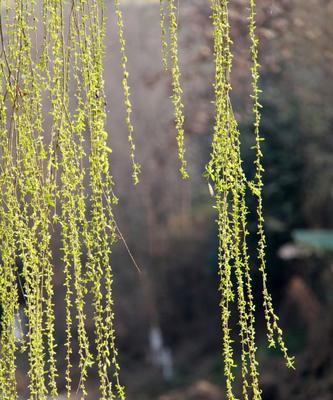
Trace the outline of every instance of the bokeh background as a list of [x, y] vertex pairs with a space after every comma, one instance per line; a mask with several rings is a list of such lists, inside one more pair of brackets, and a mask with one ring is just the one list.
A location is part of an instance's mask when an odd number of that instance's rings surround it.
[[[171, 84], [169, 75], [160, 67], [159, 2], [130, 2], [124, 7], [138, 156], [142, 164], [142, 182], [136, 188], [131, 187], [126, 134], [121, 107], [119, 60], [116, 43], [111, 34], [107, 49], [110, 56], [110, 132], [114, 153], [114, 169], [120, 200], [117, 215], [121, 229], [142, 271], [138, 275], [121, 242], [114, 257], [117, 324], [123, 375], [130, 399], [184, 400], [189, 399], [224, 399], [223, 382], [223, 368], [218, 306], [215, 214], [206, 181], [203, 177], [204, 166], [209, 156], [214, 112], [212, 84], [213, 78], [212, 32], [209, 5], [206, 0], [179, 0], [179, 8], [181, 69], [183, 77], [186, 124], [186, 142], [191, 178], [186, 183], [179, 178], [175, 135], [170, 102]], [[264, 201], [268, 242], [267, 250], [270, 286], [290, 350], [296, 357], [296, 371], [287, 371], [279, 353], [268, 350], [260, 300], [260, 278], [256, 274], [258, 356], [261, 362], [261, 380], [266, 400], [328, 400], [333, 398], [333, 148], [333, 2], [329, 0], [258, 0], [258, 34], [261, 40], [262, 90], [265, 179]], [[230, 4], [234, 44], [233, 99], [243, 138], [243, 155], [248, 176], [253, 175], [252, 126], [249, 75], [250, 69], [247, 33], [247, 0], [232, 0]], [[250, 215], [252, 232], [256, 229], [254, 212]], [[111, 16], [110, 31], [114, 24]]]
[[[171, 84], [169, 73], [163, 71], [160, 54], [159, 1], [129, 0], [123, 3], [137, 152], [142, 168], [141, 184], [132, 186], [121, 82], [122, 77], [114, 11], [111, 4], [108, 8], [109, 14], [106, 55], [106, 87], [110, 144], [113, 149], [112, 164], [119, 202], [115, 212], [118, 225], [141, 272], [137, 271], [122, 240], [117, 245], [113, 254], [115, 311], [122, 376], [130, 400], [224, 400], [224, 388], [217, 269], [215, 211], [203, 172], [210, 153], [214, 114], [212, 81], [214, 77], [212, 31], [208, 0], [179, 0], [179, 40], [186, 122], [186, 142], [190, 179], [183, 182], [178, 172], [177, 151], [170, 98]], [[257, 325], [258, 357], [261, 363], [261, 380], [265, 400], [333, 400], [333, 80], [333, 0], [258, 0], [258, 34], [261, 40], [262, 127], [265, 171], [264, 203], [268, 241], [267, 251], [270, 287], [290, 351], [296, 356], [296, 371], [287, 371], [279, 353], [268, 349], [262, 312], [260, 277], [253, 269], [257, 304]], [[252, 124], [250, 93], [250, 67], [247, 32], [248, 1], [232, 0], [230, 15], [234, 42], [233, 103], [242, 134], [244, 166], [248, 175], [253, 175]], [[56, 292], [57, 321], [63, 320], [61, 303], [64, 295], [60, 284]], [[57, 336], [60, 353], [65, 333], [58, 325]], [[252, 204], [249, 229], [255, 233], [255, 213]], [[91, 399], [98, 398], [93, 377], [90, 381]], [[236, 339], [238, 321], [234, 320], [234, 333]], [[249, 246], [255, 250], [255, 239]]]

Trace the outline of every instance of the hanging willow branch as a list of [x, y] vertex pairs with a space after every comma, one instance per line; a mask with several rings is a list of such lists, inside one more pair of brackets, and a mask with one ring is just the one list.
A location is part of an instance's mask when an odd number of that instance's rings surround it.
[[160, 0], [160, 23], [161, 35], [162, 57], [162, 62], [165, 70], [168, 70], [168, 59], [170, 54], [170, 64], [172, 84], [172, 95], [171, 97], [174, 109], [174, 113], [175, 125], [177, 133], [178, 155], [180, 163], [180, 172], [183, 179], [185, 179], [189, 177], [187, 169], [187, 162], [185, 158], [184, 131], [184, 127], [185, 119], [183, 111], [183, 91], [181, 85], [181, 76], [178, 53], [178, 9], [176, 4], [176, 0]]
[[123, 78], [122, 82], [124, 94], [124, 98], [126, 111], [126, 122], [128, 129], [128, 140], [130, 147], [130, 156], [131, 158], [133, 171], [132, 176], [134, 184], [139, 183], [139, 177], [141, 169], [140, 164], [136, 162], [135, 153], [135, 146], [133, 136], [133, 132], [134, 130], [131, 119], [132, 110], [132, 106], [130, 98], [130, 89], [129, 85], [128, 80], [129, 75], [127, 67], [126, 44], [124, 33], [124, 25], [122, 13], [119, 0], [114, 0], [115, 10], [117, 18], [118, 32], [121, 56], [121, 64], [123, 72]]
[[[113, 321], [111, 250], [117, 236], [112, 209], [115, 202], [109, 156], [111, 152], [107, 142], [104, 84], [104, 67], [105, 15], [103, 2], [98, 0], [45, 1], [16, 0], [6, 2], [0, 1], [1, 12], [0, 107], [0, 143], [1, 163], [0, 178], [2, 193], [0, 204], [0, 277], [1, 327], [0, 360], [0, 397], [7, 400], [17, 399], [15, 374], [18, 345], [15, 338], [15, 326], [19, 309], [19, 293], [23, 291], [26, 322], [24, 344], [19, 347], [28, 354], [29, 399], [56, 398], [58, 392], [56, 359], [54, 293], [53, 278], [55, 266], [51, 249], [51, 233], [57, 224], [61, 231], [65, 296], [64, 300], [66, 369], [64, 373], [68, 400], [77, 391], [83, 400], [87, 395], [86, 379], [93, 364], [97, 366], [101, 399], [125, 399], [124, 387], [120, 384], [118, 358]], [[131, 141], [131, 157], [134, 169], [133, 176], [137, 181], [139, 168], [135, 161], [128, 87], [122, 20], [117, 1], [116, 12], [119, 23], [127, 117]], [[89, 298], [93, 301], [95, 334], [93, 340], [88, 336], [86, 324], [86, 311]], [[77, 341], [79, 380], [73, 383], [73, 340]], [[42, 4], [41, 24], [36, 17], [37, 7]], [[17, 259], [22, 260], [23, 270], [18, 270]], [[85, 188], [85, 179], [89, 179], [89, 189]], [[41, 47], [36, 38], [42, 34]], [[98, 351], [95, 358], [92, 352], [93, 346]], [[43, 118], [48, 114], [47, 126]], [[43, 98], [48, 99], [45, 106]]]
[[[247, 226], [247, 213], [246, 194], [248, 187], [257, 199], [258, 235], [258, 250], [259, 270], [262, 276], [263, 288], [263, 303], [270, 347], [279, 346], [285, 358], [288, 367], [293, 367], [293, 358], [289, 356], [278, 321], [272, 305], [272, 299], [267, 287], [267, 279], [265, 255], [266, 239], [265, 240], [262, 198], [262, 171], [262, 154], [260, 144], [262, 139], [259, 132], [260, 124], [260, 110], [258, 81], [259, 77], [258, 50], [258, 40], [255, 34], [255, 2], [250, 0], [249, 32], [251, 43], [252, 68], [253, 108], [255, 119], [254, 127], [256, 144], [256, 158], [255, 162], [256, 172], [255, 181], [248, 181], [243, 171], [240, 146], [241, 138], [230, 100], [231, 85], [230, 76], [232, 65], [231, 41], [229, 18], [229, 0], [212, 0], [212, 18], [214, 26], [214, 51], [216, 72], [214, 85], [216, 114], [211, 157], [206, 169], [207, 177], [213, 182], [218, 220], [220, 289], [221, 293], [221, 321], [223, 336], [224, 373], [226, 378], [227, 394], [228, 399], [236, 399], [233, 388], [236, 366], [233, 347], [232, 331], [230, 322], [233, 302], [237, 304], [241, 347], [241, 368], [243, 384], [243, 398], [262, 399], [258, 378], [259, 374], [256, 357], [254, 303], [247, 238], [249, 234]], [[234, 282], [233, 275], [236, 279], [236, 286]]]

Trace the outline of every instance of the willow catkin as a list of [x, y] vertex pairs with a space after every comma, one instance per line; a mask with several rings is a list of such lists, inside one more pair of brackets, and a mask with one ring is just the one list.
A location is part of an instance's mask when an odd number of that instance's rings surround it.
[[[0, 333], [1, 337], [0, 356], [0, 396], [9, 400], [13, 400], [17, 398], [17, 394], [15, 374], [16, 368], [16, 360], [15, 323], [15, 314], [19, 311], [18, 300], [18, 289], [16, 283], [16, 275], [17, 271], [15, 261], [17, 256], [15, 234], [15, 215], [16, 207], [15, 186], [13, 178], [13, 173], [11, 161], [10, 147], [8, 137], [6, 107], [4, 101], [3, 72], [6, 67], [2, 57], [0, 72], [0, 151], [2, 159], [0, 174], [0, 184], [2, 188], [6, 188], [0, 202], [0, 249], [1, 253], [0, 274], [0, 298], [1, 310]], [[2, 41], [2, 52], [4, 44]]]
[[226, 380], [227, 398], [233, 400], [237, 397], [234, 392], [235, 368], [236, 368], [230, 322], [233, 302], [237, 304], [241, 358], [242, 394], [244, 399], [262, 399], [262, 394], [259, 384], [258, 362], [256, 356], [255, 325], [253, 288], [247, 239], [248, 235], [246, 193], [249, 186], [258, 199], [258, 248], [260, 264], [259, 268], [262, 274], [264, 287], [264, 308], [270, 341], [274, 332], [278, 337], [278, 342], [289, 367], [293, 361], [288, 355], [272, 304], [271, 296], [267, 288], [267, 276], [265, 270], [265, 237], [263, 227], [263, 216], [261, 192], [263, 185], [259, 129], [260, 111], [258, 81], [259, 77], [257, 56], [258, 52], [257, 47], [258, 40], [255, 36], [254, 3], [250, 6], [250, 23], [251, 51], [253, 62], [252, 72], [253, 81], [256, 148], [256, 183], [248, 182], [243, 171], [241, 153], [241, 138], [230, 100], [232, 59], [230, 26], [229, 19], [229, 0], [211, 0], [214, 32], [215, 84], [214, 82], [216, 114], [211, 156], [205, 172], [213, 184], [216, 202], [219, 245], [219, 267], [221, 298], [221, 320], [223, 336], [223, 344], [224, 372]]
[[168, 40], [167, 23], [166, 18], [167, 20], [167, 13], [166, 0], [160, 0], [160, 23], [161, 45], [161, 50], [162, 62], [164, 70], [167, 71], [169, 66], [168, 57], [169, 59], [169, 45]]
[[231, 278], [232, 268], [232, 227], [229, 218], [229, 192], [234, 180], [234, 168], [231, 157], [233, 150], [232, 143], [233, 127], [228, 99], [230, 88], [228, 77], [231, 67], [230, 39], [228, 33], [229, 27], [226, 12], [226, 8], [222, 6], [220, 2], [213, 3], [213, 18], [215, 37], [214, 46], [216, 73], [215, 84], [216, 108], [216, 122], [213, 139], [212, 156], [207, 168], [207, 172], [214, 185], [216, 201], [219, 244], [218, 259], [219, 267], [221, 299], [221, 319], [223, 338], [224, 373], [226, 378], [227, 396], [231, 399], [235, 398], [233, 393], [232, 384], [235, 378], [234, 371], [235, 366], [231, 335], [230, 320], [230, 303], [234, 301], [235, 295]]
[[22, 276], [25, 282], [24, 291], [26, 302], [25, 310], [28, 322], [28, 347], [29, 369], [28, 373], [29, 379], [30, 398], [46, 399], [46, 370], [44, 332], [44, 300], [44, 281], [45, 267], [43, 260], [47, 256], [43, 251], [43, 244], [48, 241], [48, 232], [45, 228], [45, 215], [47, 221], [47, 207], [43, 198], [43, 171], [42, 164], [45, 157], [45, 150], [42, 142], [41, 111], [41, 95], [36, 76], [32, 56], [32, 49], [31, 36], [37, 27], [33, 15], [34, 2], [17, 1], [13, 10], [13, 20], [16, 30], [8, 33], [8, 53], [12, 63], [11, 71], [16, 71], [15, 76], [11, 83], [10, 93], [11, 119], [10, 126], [11, 154], [15, 167], [16, 194], [19, 204], [16, 205], [17, 223], [15, 230], [20, 257], [23, 263]]
[[[55, 268], [51, 247], [53, 227], [57, 224], [61, 231], [65, 296], [64, 300], [65, 318], [65, 355], [66, 366], [64, 374], [68, 399], [75, 389], [83, 400], [88, 394], [86, 384], [89, 371], [94, 362], [86, 326], [86, 308], [89, 290], [94, 312], [96, 363], [100, 384], [101, 399], [125, 398], [124, 388], [120, 383], [118, 357], [115, 338], [112, 289], [113, 276], [110, 261], [111, 248], [117, 238], [112, 209], [116, 199], [113, 193], [113, 181], [109, 164], [110, 149], [107, 144], [103, 66], [105, 30], [104, 1], [76, 0], [71, 1], [43, 0], [40, 24], [36, 17], [38, 2], [25, 0], [0, 2], [1, 67], [0, 72], [0, 183], [3, 192], [0, 203], [0, 273], [1, 330], [0, 355], [0, 397], [12, 400], [17, 399], [15, 372], [18, 346], [15, 337], [15, 317], [19, 310], [19, 287], [23, 294], [26, 319], [26, 340], [28, 356], [29, 399], [41, 400], [58, 397], [57, 380], [53, 275]], [[116, 1], [124, 78], [124, 90], [127, 107], [127, 122], [131, 128], [128, 81], [122, 15]], [[73, 341], [78, 343], [79, 380], [75, 388], [73, 380]], [[135, 169], [134, 174], [136, 180], [140, 169], [134, 159], [134, 144], [132, 140], [131, 155]], [[89, 132], [89, 151], [86, 155], [85, 131]], [[20, 272], [15, 264], [19, 257], [24, 267]], [[90, 182], [89, 192], [84, 184], [88, 174]], [[48, 124], [43, 123], [47, 112], [49, 116]], [[41, 32], [43, 37], [39, 43], [37, 38]], [[47, 103], [48, 111], [43, 101], [47, 95]], [[84, 166], [88, 162], [89, 175]]]
[[0, 212], [1, 220], [1, 241], [0, 245], [2, 258], [0, 267], [1, 275], [0, 283], [1, 283], [0, 293], [1, 309], [1, 325], [0, 372], [0, 380], [1, 386], [0, 391], [1, 397], [11, 400], [17, 398], [15, 374], [16, 355], [17, 345], [15, 339], [15, 315], [19, 312], [18, 299], [18, 288], [16, 282], [17, 269], [14, 261], [16, 257], [15, 238], [15, 230], [14, 225], [15, 217], [12, 212], [14, 208], [10, 201], [13, 200], [13, 193], [10, 188], [11, 184], [9, 180], [5, 179], [1, 179], [1, 184], [5, 183], [9, 189], [8, 196], [6, 196], [6, 206], [1, 208]]
[[[59, 220], [62, 230], [63, 248], [65, 265], [68, 305], [72, 294], [77, 324], [77, 329], [80, 377], [78, 388], [81, 392], [81, 399], [85, 398], [87, 394], [85, 382], [92, 362], [92, 356], [90, 352], [90, 345], [86, 329], [86, 316], [85, 307], [87, 290], [84, 275], [82, 261], [84, 235], [83, 230], [86, 220], [84, 184], [85, 172], [82, 166], [85, 153], [83, 147], [83, 135], [85, 127], [84, 120], [84, 108], [81, 101], [80, 86], [78, 85], [76, 96], [78, 103], [73, 119], [69, 112], [68, 82], [64, 81], [64, 86], [66, 91], [63, 93], [62, 106], [64, 110], [61, 115], [64, 117], [61, 123], [61, 128], [58, 141], [61, 158], [60, 166], [61, 170], [60, 176], [61, 188], [59, 192], [62, 200], [61, 209], [61, 215]], [[72, 13], [70, 23], [67, 44], [62, 34], [62, 48], [67, 47], [66, 55], [63, 59], [63, 68], [69, 75], [69, 66], [74, 62], [74, 70], [78, 69], [77, 62], [79, 56], [75, 41], [76, 35], [72, 32], [75, 28]], [[60, 17], [63, 22], [64, 16], [63, 7], [60, 11]], [[70, 396], [69, 387], [68, 388], [68, 396]]]
[[128, 140], [130, 148], [130, 156], [132, 163], [132, 176], [134, 184], [138, 184], [141, 168], [140, 164], [136, 161], [135, 150], [136, 147], [134, 141], [133, 134], [134, 128], [132, 122], [132, 106], [130, 92], [130, 88], [128, 80], [129, 78], [129, 74], [127, 66], [126, 43], [124, 33], [124, 25], [122, 12], [120, 6], [120, 0], [114, 0], [114, 4], [117, 21], [118, 31], [118, 35], [120, 48], [121, 60], [121, 65], [123, 73], [123, 77], [122, 82], [124, 97], [124, 101], [126, 112], [126, 123], [128, 131]]
[[119, 367], [113, 325], [112, 274], [110, 259], [111, 247], [115, 239], [115, 228], [110, 215], [109, 209], [114, 201], [112, 194], [113, 179], [110, 171], [109, 160], [110, 149], [107, 144], [108, 135], [105, 128], [106, 116], [103, 71], [105, 23], [103, 16], [102, 2], [95, 1], [87, 2], [79, 1], [82, 24], [86, 33], [84, 40], [81, 44], [83, 85], [86, 98], [87, 124], [90, 136], [89, 166], [90, 178], [90, 213], [89, 228], [86, 236], [87, 258], [87, 275], [93, 300], [95, 333], [96, 356], [100, 388], [100, 398], [104, 400], [117, 397], [121, 399], [125, 398], [124, 388], [119, 384]]
[[[170, 46], [171, 69], [172, 83], [172, 88], [173, 92], [171, 97], [174, 108], [174, 116], [177, 133], [178, 155], [180, 163], [180, 170], [181, 176], [185, 179], [189, 177], [187, 169], [187, 162], [185, 158], [184, 131], [184, 126], [185, 120], [183, 112], [183, 91], [181, 85], [181, 74], [179, 65], [178, 48], [178, 19], [176, 1], [174, 0], [167, 0], [167, 4], [169, 24]], [[164, 24], [163, 20], [160, 24]], [[164, 14], [161, 15], [163, 19]]]
[[252, 61], [251, 74], [252, 72], [252, 93], [254, 121], [255, 149], [256, 157], [254, 162], [256, 170], [255, 179], [250, 185], [253, 195], [257, 198], [258, 240], [258, 259], [260, 264], [259, 268], [262, 275], [263, 291], [263, 302], [265, 315], [267, 326], [269, 346], [274, 347], [279, 346], [285, 358], [288, 367], [293, 367], [294, 362], [294, 358], [289, 356], [287, 348], [283, 337], [283, 333], [278, 323], [278, 318], [274, 310], [272, 303], [272, 299], [267, 287], [266, 256], [265, 252], [266, 244], [266, 238], [264, 228], [262, 190], [264, 185], [262, 175], [264, 171], [262, 160], [263, 154], [261, 148], [261, 142], [263, 139], [260, 134], [261, 106], [259, 98], [261, 91], [259, 88], [259, 69], [260, 67], [258, 59], [258, 38], [256, 34], [256, 23], [255, 19], [256, 5], [255, 0], [249, 0], [249, 34], [251, 46], [250, 50]]
[[[66, 135], [68, 131], [68, 122], [64, 115], [67, 105], [68, 98], [66, 92], [68, 88], [66, 69], [66, 61], [63, 34], [63, 22], [62, 3], [54, 1], [44, 2], [44, 12], [47, 16], [44, 20], [44, 29], [49, 37], [48, 52], [49, 63], [46, 68], [50, 69], [49, 76], [49, 86], [51, 102], [51, 112], [52, 120], [49, 168], [55, 169], [59, 169], [59, 161], [55, 150], [59, 146], [64, 151], [65, 147], [64, 143]], [[69, 399], [71, 392], [71, 374], [72, 334], [72, 296], [71, 253], [67, 243], [68, 231], [68, 223], [67, 218], [64, 222], [61, 217], [65, 217], [69, 199], [66, 195], [66, 189], [70, 192], [70, 188], [65, 187], [61, 189], [65, 192], [64, 204], [61, 211], [62, 213], [60, 219], [57, 215], [56, 220], [60, 222], [62, 235], [64, 268], [65, 304], [66, 340], [66, 364], [65, 377], [67, 393]], [[61, 170], [62, 183], [65, 179], [66, 171]], [[65, 158], [68, 163], [68, 161], [65, 150]]]

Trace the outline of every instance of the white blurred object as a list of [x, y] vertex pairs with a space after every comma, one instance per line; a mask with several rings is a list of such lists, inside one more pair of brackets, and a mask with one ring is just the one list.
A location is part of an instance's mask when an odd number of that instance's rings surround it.
[[165, 380], [170, 380], [173, 376], [173, 363], [171, 350], [164, 346], [162, 333], [159, 327], [153, 326], [150, 330], [149, 337], [149, 341], [151, 354], [151, 358], [152, 362], [156, 367], [161, 368], [163, 376]]
[[208, 186], [209, 192], [212, 197], [214, 197], [215, 193], [214, 194], [214, 190], [211, 184], [208, 182]]
[[15, 340], [18, 341], [22, 340], [23, 336], [24, 336], [23, 327], [25, 317], [23, 309], [23, 307], [20, 307], [18, 312], [15, 316], [14, 323], [14, 332]]
[[311, 253], [308, 249], [303, 246], [297, 244], [291, 243], [287, 243], [280, 247], [278, 251], [278, 255], [281, 259], [286, 260], [291, 260], [295, 259], [302, 258], [309, 256]]

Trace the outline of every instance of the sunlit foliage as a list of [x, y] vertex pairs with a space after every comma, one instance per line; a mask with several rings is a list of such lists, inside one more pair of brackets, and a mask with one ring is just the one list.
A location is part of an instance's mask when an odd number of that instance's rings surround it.
[[[13, 400], [18, 398], [15, 375], [17, 351], [25, 352], [28, 358], [29, 398], [37, 400], [58, 397], [57, 377], [64, 373], [68, 400], [75, 391], [83, 399], [87, 398], [87, 381], [91, 368], [96, 367], [99, 383], [100, 399], [125, 399], [125, 391], [120, 382], [113, 312], [111, 252], [119, 232], [113, 214], [113, 207], [117, 201], [111, 169], [106, 118], [104, 85], [105, 5], [103, 0], [14, 0], [0, 1], [0, 31], [1, 47], [0, 70], [0, 180], [2, 192], [0, 203], [0, 302], [2, 309], [0, 355], [0, 398]], [[293, 358], [289, 356], [268, 289], [266, 266], [266, 244], [262, 203], [263, 175], [260, 127], [260, 104], [258, 42], [255, 20], [255, 0], [249, 0], [248, 28], [250, 45], [254, 126], [255, 175], [253, 179], [246, 177], [242, 165], [240, 133], [231, 102], [232, 41], [230, 32], [228, 0], [211, 0], [214, 36], [215, 80], [214, 86], [216, 111], [211, 156], [206, 168], [206, 173], [217, 211], [219, 276], [220, 280], [222, 347], [228, 400], [236, 399], [234, 385], [236, 365], [231, 325], [232, 313], [237, 308], [241, 354], [242, 395], [244, 399], [261, 399], [255, 332], [255, 303], [253, 293], [252, 269], [256, 266], [262, 277], [263, 308], [267, 326], [269, 347], [280, 347], [289, 367], [293, 367]], [[160, 0], [160, 7], [163, 66], [171, 71], [172, 93], [181, 174], [184, 179], [189, 176], [185, 159], [183, 97], [178, 51], [178, 12], [176, 0]], [[52, 233], [60, 227], [63, 275], [65, 290], [64, 307], [66, 331], [65, 348], [66, 370], [58, 372], [56, 358], [54, 288], [55, 261], [51, 247]], [[123, 75], [122, 83], [134, 184], [139, 182], [140, 165], [136, 161], [123, 17], [118, 0], [114, 0]], [[251, 261], [248, 246], [247, 197], [253, 195], [257, 202], [257, 262]], [[26, 324], [24, 337], [17, 341], [15, 335], [20, 295], [24, 298]], [[73, 336], [77, 339], [79, 382], [73, 383]], [[94, 338], [89, 337], [87, 329], [87, 304], [93, 309]], [[23, 264], [22, 270], [18, 266], [18, 259]]]
[[[124, 390], [119, 381], [119, 370], [113, 323], [112, 274], [110, 255], [116, 234], [112, 209], [116, 199], [113, 193], [113, 181], [110, 169], [110, 150], [107, 141], [104, 83], [104, 65], [105, 13], [103, 2], [98, 0], [42, 1], [42, 14], [37, 18], [41, 3], [28, 0], [1, 2], [1, 161], [1, 272], [0, 300], [4, 311], [2, 318], [0, 370], [1, 398], [16, 399], [15, 367], [17, 350], [27, 351], [29, 362], [29, 398], [34, 399], [46, 399], [48, 395], [57, 397], [57, 376], [64, 371], [57, 371], [56, 358], [54, 296], [53, 277], [55, 270], [51, 246], [51, 235], [57, 225], [61, 228], [65, 297], [66, 343], [66, 368], [64, 372], [68, 399], [75, 390], [83, 400], [87, 394], [86, 382], [89, 370], [93, 365], [97, 366], [101, 399], [125, 398]], [[134, 180], [138, 180], [139, 167], [134, 158], [133, 128], [130, 119], [131, 109], [127, 79], [125, 47], [122, 19], [118, 2], [115, 2], [124, 71], [123, 83]], [[18, 298], [21, 291], [24, 295], [27, 325], [22, 345], [17, 344], [14, 337], [16, 315], [19, 307]], [[72, 381], [73, 335], [77, 335], [80, 379], [75, 388]], [[91, 299], [94, 315], [94, 339], [89, 338], [86, 326], [87, 299]], [[17, 259], [22, 261], [23, 271], [17, 269]], [[96, 348], [96, 358], [92, 354], [92, 347]]]
[[[264, 226], [262, 195], [263, 182], [262, 177], [263, 172], [260, 129], [259, 74], [258, 51], [258, 40], [256, 36], [255, 15], [255, 1], [249, 0], [249, 26], [250, 52], [252, 60], [252, 95], [254, 120], [255, 152], [255, 179], [248, 179], [244, 173], [241, 154], [241, 137], [233, 110], [230, 97], [232, 88], [230, 75], [232, 68], [232, 41], [230, 31], [228, 0], [212, 0], [212, 17], [214, 28], [215, 84], [214, 83], [216, 113], [211, 158], [206, 168], [206, 174], [212, 185], [216, 202], [219, 245], [219, 266], [221, 301], [221, 321], [223, 336], [224, 374], [225, 372], [228, 399], [236, 399], [233, 388], [236, 365], [233, 346], [233, 338], [231, 328], [232, 304], [237, 303], [239, 327], [239, 336], [241, 344], [241, 368], [243, 384], [243, 398], [262, 399], [259, 383], [258, 362], [256, 356], [255, 325], [255, 309], [251, 265], [257, 264], [262, 277], [263, 297], [263, 306], [267, 327], [269, 347], [279, 346], [289, 367], [293, 367], [293, 358], [289, 356], [267, 286], [266, 259], [265, 253], [266, 245]], [[257, 241], [258, 261], [253, 263], [250, 259], [247, 241], [248, 234], [247, 217], [248, 212], [247, 197], [248, 190], [257, 199], [257, 225], [258, 237]]]
[[175, 124], [177, 132], [178, 156], [180, 163], [180, 170], [181, 176], [185, 179], [189, 177], [187, 169], [187, 162], [185, 158], [184, 129], [185, 118], [183, 111], [183, 92], [181, 84], [181, 75], [179, 63], [178, 48], [178, 17], [177, 0], [160, 0], [160, 19], [162, 55], [162, 61], [165, 71], [170, 68], [172, 83], [172, 95], [171, 97], [174, 109], [174, 114]]

